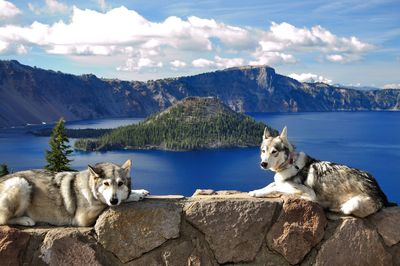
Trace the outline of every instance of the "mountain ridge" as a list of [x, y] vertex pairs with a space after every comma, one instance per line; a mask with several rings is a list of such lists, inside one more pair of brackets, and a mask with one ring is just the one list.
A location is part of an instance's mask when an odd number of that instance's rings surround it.
[[66, 121], [86, 119], [124, 117], [144, 117], [161, 110], [165, 109], [174, 103], [188, 96], [215, 96], [235, 111], [244, 112], [284, 112], [329, 111], [386, 110], [400, 110], [400, 90], [393, 90], [359, 91], [342, 87], [336, 87], [321, 83], [302, 83], [288, 77], [276, 73], [273, 68], [266, 66], [249, 66], [237, 67], [189, 76], [144, 81], [126, 81], [115, 79], [101, 79], [92, 74], [75, 75], [23, 65], [16, 60], [6, 61], [0, 61], [0, 127], [7, 127], [54, 121], [63, 116]]

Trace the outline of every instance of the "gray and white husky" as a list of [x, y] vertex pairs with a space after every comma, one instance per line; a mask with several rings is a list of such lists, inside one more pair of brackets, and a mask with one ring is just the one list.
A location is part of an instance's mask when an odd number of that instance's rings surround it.
[[383, 207], [393, 205], [389, 203], [386, 196], [382, 191], [373, 176], [363, 171], [343, 165], [325, 161], [320, 161], [312, 158], [302, 152], [296, 153], [294, 146], [287, 140], [287, 128], [285, 127], [279, 136], [273, 137], [266, 127], [261, 146], [261, 167], [264, 169], [269, 169], [275, 172], [274, 181], [266, 187], [258, 190], [250, 191], [249, 194], [255, 197], [264, 197], [276, 193], [280, 193], [297, 194], [302, 198], [318, 202], [321, 206], [334, 212], [361, 217], [365, 217], [377, 211]]
[[44, 170], [33, 170], [17, 172], [0, 178], [0, 225], [13, 224], [28, 226], [33, 226], [37, 222], [43, 222], [56, 225], [89, 226], [93, 224], [104, 209], [108, 206], [116, 206], [125, 201], [139, 201], [150, 193], [145, 190], [130, 190], [131, 184], [130, 170], [132, 163], [130, 159], [121, 166], [110, 163], [100, 163], [93, 166], [89, 165], [87, 170], [79, 172], [63, 172], [55, 174]]

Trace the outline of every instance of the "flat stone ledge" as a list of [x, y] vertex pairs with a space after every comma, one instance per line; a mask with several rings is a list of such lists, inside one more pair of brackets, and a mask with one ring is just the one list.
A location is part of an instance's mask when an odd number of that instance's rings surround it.
[[324, 213], [317, 204], [296, 198], [281, 196], [262, 198], [254, 198], [243, 192], [231, 191], [198, 190], [193, 197], [185, 197], [181, 195], [152, 195], [139, 202], [126, 203], [114, 208], [109, 208], [102, 213], [94, 227], [56, 227], [39, 225], [32, 228], [17, 226], [0, 226], [0, 265], [11, 265], [139, 265], [260, 265], [329, 265], [335, 262], [345, 265], [360, 265], [372, 260], [377, 265], [399, 265], [400, 249], [398, 220], [400, 212], [400, 207], [387, 208], [365, 219], [352, 218], [348, 220], [326, 221]]
[[181, 200], [186, 199], [186, 197], [182, 195], [150, 195], [146, 197], [145, 200]]

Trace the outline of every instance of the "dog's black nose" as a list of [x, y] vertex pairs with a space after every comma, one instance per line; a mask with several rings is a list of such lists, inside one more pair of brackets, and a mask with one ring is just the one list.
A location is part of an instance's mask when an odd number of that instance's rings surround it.
[[118, 204], [118, 199], [116, 198], [112, 198], [110, 201], [111, 205], [115, 205]]
[[268, 165], [268, 163], [266, 162], [261, 162], [260, 165], [262, 168], [266, 169]]

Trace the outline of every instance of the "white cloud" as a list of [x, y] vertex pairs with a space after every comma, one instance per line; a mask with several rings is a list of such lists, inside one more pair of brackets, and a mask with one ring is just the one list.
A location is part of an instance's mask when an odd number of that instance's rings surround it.
[[361, 60], [361, 56], [358, 54], [331, 54], [333, 55], [328, 55], [324, 58], [327, 60], [331, 62], [340, 63], [350, 63], [352, 62]]
[[45, 0], [46, 6], [48, 9], [50, 13], [63, 13], [68, 11], [68, 6], [62, 3], [57, 1], [58, 0]]
[[117, 67], [117, 70], [120, 71], [135, 71], [139, 70], [143, 68], [159, 68], [163, 67], [163, 63], [161, 62], [156, 62], [148, 58], [139, 58], [138, 60], [134, 58], [130, 58], [126, 60], [125, 65], [126, 66]]
[[18, 45], [16, 48], [17, 54], [27, 54], [28, 52], [27, 46], [26, 48], [25, 46], [21, 44], [22, 45]]
[[34, 5], [32, 3], [28, 3], [28, 9], [34, 13], [36, 14], [40, 14], [40, 9], [38, 8]]
[[0, 52], [1, 52], [5, 51], [8, 47], [9, 43], [5, 42], [0, 40]]
[[0, 19], [13, 17], [21, 13], [20, 9], [19, 9], [12, 3], [8, 1], [2, 0], [0, 0]]
[[5, 26], [0, 28], [0, 43], [3, 43], [0, 46], [0, 53], [14, 53], [19, 54], [19, 50], [18, 47], [23, 44], [27, 49], [29, 45], [35, 44], [40, 46], [46, 44], [45, 37], [47, 33], [49, 28], [47, 25], [35, 22], [28, 27], [21, 27], [10, 25]]
[[209, 69], [218, 68], [229, 68], [234, 67], [241, 66], [245, 64], [244, 59], [240, 58], [223, 58], [219, 56], [215, 56], [213, 60], [215, 61], [202, 58], [199, 58], [192, 61], [192, 65], [195, 67], [200, 68], [211, 68]]
[[328, 55], [327, 54], [326, 59], [332, 62], [341, 62], [345, 59], [344, 58], [342, 55], [338, 54], [334, 54], [332, 55]]
[[[62, 20], [52, 24], [44, 24], [36, 21], [29, 26], [8, 25], [0, 27], [0, 53], [18, 53], [23, 51], [28, 52], [34, 46], [38, 47], [50, 54], [66, 55], [75, 57], [84, 56], [99, 56], [105, 60], [109, 57], [118, 57], [120, 61], [117, 69], [127, 71], [135, 71], [145, 68], [161, 68], [159, 66], [179, 68], [187, 67], [194, 68], [207, 68], [212, 69], [238, 66], [247, 64], [258, 65], [268, 64], [272, 65], [296, 63], [299, 55], [306, 53], [320, 53], [319, 57], [333, 62], [346, 63], [361, 59], [363, 54], [372, 49], [372, 45], [362, 42], [355, 37], [339, 37], [318, 25], [311, 28], [298, 28], [288, 23], [272, 23], [268, 29], [264, 30], [256, 28], [232, 26], [212, 19], [206, 19], [193, 16], [183, 19], [175, 16], [171, 16], [160, 22], [154, 22], [145, 18], [135, 11], [122, 7], [111, 9], [105, 13], [87, 9], [83, 10], [76, 7], [72, 8], [71, 18], [66, 22]], [[46, 0], [46, 7], [38, 8], [29, 3], [29, 8], [35, 12], [69, 12], [70, 8], [61, 2], [54, 0]], [[101, 8], [108, 6], [105, 0], [92, 0], [97, 2]]]
[[260, 50], [258, 50], [254, 53], [254, 57], [258, 59], [256, 60], [250, 61], [249, 64], [252, 65], [277, 65], [287, 63], [296, 63], [296, 60], [293, 55], [279, 52], [268, 52]]
[[386, 84], [382, 87], [385, 89], [400, 89], [400, 83], [394, 83], [390, 84]]
[[214, 61], [202, 58], [199, 58], [194, 60], [193, 59], [192, 64], [193, 66], [198, 68], [211, 67], [215, 66], [215, 62]]
[[[86, 51], [86, 49], [81, 49], [82, 46], [89, 45], [125, 46], [132, 45], [145, 49], [150, 49], [161, 46], [168, 46], [176, 49], [189, 50], [196, 50], [211, 51], [213, 48], [210, 38], [219, 38], [222, 43], [234, 43], [246, 38], [242, 35], [245, 31], [239, 28], [230, 27], [212, 20], [208, 20], [191, 17], [186, 21], [176, 17], [168, 17], [163, 23], [155, 23], [147, 20], [136, 12], [122, 7], [113, 9], [106, 13], [101, 13], [91, 10], [84, 10], [74, 7], [71, 21], [68, 25], [62, 21], [56, 23], [49, 27], [49, 31], [46, 37], [50, 46], [68, 46], [68, 50], [64, 48], [55, 50], [65, 51], [65, 53], [79, 53], [79, 51]], [[112, 51], [118, 52], [119, 48]]]
[[173, 60], [175, 61], [171, 61], [170, 63], [173, 67], [178, 68], [185, 67], [186, 65], [186, 63], [182, 61], [178, 60]]
[[47, 14], [64, 13], [68, 13], [70, 10], [70, 8], [65, 4], [56, 0], [45, 0], [45, 6], [40, 8], [36, 6], [31, 3], [28, 3], [28, 8], [33, 12], [36, 14], [49, 13]]
[[365, 52], [374, 49], [372, 45], [362, 42], [353, 36], [348, 38], [344, 37], [338, 37], [319, 25], [314, 26], [310, 29], [304, 28], [298, 28], [288, 23], [284, 22], [280, 24], [273, 22], [268, 32], [266, 32], [263, 39], [260, 44], [265, 51], [276, 51], [285, 49], [304, 50], [309, 50], [310, 48], [328, 52], [332, 51], [353, 53]]
[[292, 63], [295, 59], [292, 57], [284, 57], [279, 55], [280, 52], [285, 51], [285, 53], [292, 52], [300, 52], [304, 53], [309, 52], [336, 53], [334, 54], [324, 56], [329, 61], [334, 62], [347, 63], [359, 60], [363, 54], [373, 49], [375, 47], [367, 43], [362, 42], [357, 38], [353, 36], [348, 38], [344, 37], [339, 37], [319, 25], [315, 26], [310, 29], [304, 28], [298, 28], [288, 23], [284, 22], [279, 24], [274, 22], [272, 22], [270, 29], [264, 33], [259, 42], [259, 47], [256, 54], [259, 58], [259, 62], [280, 62]]
[[313, 83], [320, 82], [328, 84], [332, 84], [333, 82], [332, 80], [316, 74], [310, 73], [303, 73], [299, 74], [293, 73], [289, 75], [288, 76], [299, 81], [300, 82], [304, 82]]
[[22, 44], [11, 44], [4, 42], [3, 43], [0, 39], [0, 53], [5, 54], [16, 54], [20, 55], [23, 54], [27, 54], [29, 50], [29, 48], [28, 48]]
[[105, 0], [96, 0], [96, 2], [97, 2], [99, 6], [102, 11], [105, 11], [110, 8], [108, 4], [107, 4]]
[[217, 56], [215, 56], [215, 63], [217, 67], [222, 68], [228, 68], [240, 66], [244, 65], [245, 63], [244, 59], [240, 58], [224, 58]]

